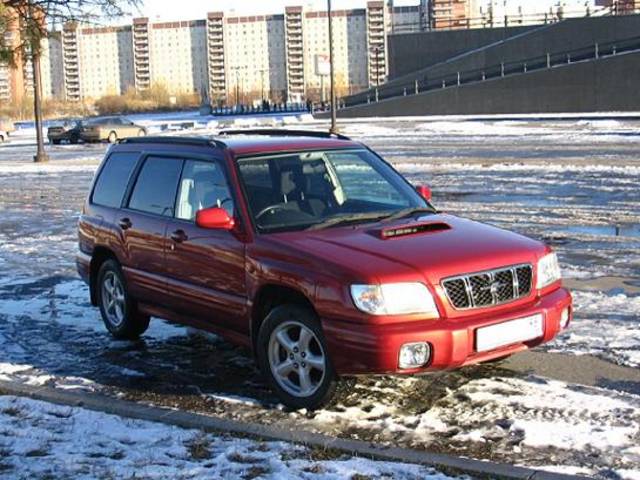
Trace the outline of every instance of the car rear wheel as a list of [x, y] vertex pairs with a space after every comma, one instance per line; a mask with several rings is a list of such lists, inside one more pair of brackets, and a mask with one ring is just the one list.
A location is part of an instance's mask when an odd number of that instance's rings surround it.
[[98, 274], [97, 283], [98, 303], [100, 307], [101, 314], [106, 327], [113, 336], [119, 339], [136, 339], [148, 329], [150, 318], [139, 313], [135, 303], [127, 292], [126, 283], [119, 264], [114, 260], [108, 260], [102, 264]]
[[138, 132], [138, 137], [145, 137], [146, 135], [146, 131], [144, 129], [140, 129]]
[[112, 144], [114, 144], [117, 142], [118, 138], [117, 133], [114, 131], [113, 131], [109, 133], [108, 138], [108, 142]]
[[296, 305], [282, 305], [272, 310], [264, 321], [258, 334], [257, 353], [261, 369], [269, 384], [285, 405], [295, 409], [305, 408], [311, 410], [319, 408], [329, 403], [335, 396], [338, 380], [328, 355], [323, 333], [316, 315], [307, 308]]

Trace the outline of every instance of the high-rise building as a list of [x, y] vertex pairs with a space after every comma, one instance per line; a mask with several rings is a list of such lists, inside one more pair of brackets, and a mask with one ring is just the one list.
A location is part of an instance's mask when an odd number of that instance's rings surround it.
[[596, 5], [602, 6], [611, 7], [614, 13], [625, 14], [640, 13], [640, 0], [596, 0]]
[[[288, 6], [282, 14], [246, 16], [229, 15], [223, 12], [210, 12], [204, 20], [172, 22], [154, 22], [146, 18], [135, 18], [130, 25], [97, 28], [70, 24], [43, 43], [42, 69], [44, 97], [59, 96], [72, 101], [92, 100], [110, 94], [121, 94], [132, 88], [143, 92], [156, 85], [161, 85], [172, 94], [197, 93], [219, 105], [256, 102], [266, 99], [277, 102], [328, 99], [329, 78], [328, 59], [329, 54], [328, 19], [326, 11], [315, 11], [299, 6]], [[417, 0], [415, 5], [398, 7], [390, 0], [370, 0], [364, 8], [333, 11], [333, 42], [336, 88], [338, 97], [384, 83], [388, 73], [387, 35], [429, 29], [476, 28], [521, 25], [552, 21], [571, 16], [582, 16], [606, 5], [620, 13], [630, 13], [640, 6], [640, 0], [549, 0], [532, 2], [527, 0]], [[15, 69], [0, 66], [0, 98], [18, 98], [32, 87], [32, 71], [28, 62], [20, 62], [20, 67]], [[6, 35], [16, 35], [14, 27]]]
[[580, 17], [593, 14], [606, 5], [602, 0], [560, 0], [544, 2], [532, 2], [525, 0], [478, 0], [475, 7], [474, 19], [471, 24], [476, 27], [489, 27], [512, 26], [536, 24], [556, 21], [563, 18]]
[[[0, 100], [10, 103], [19, 104], [23, 102], [25, 98], [33, 96], [33, 66], [28, 53], [25, 56], [19, 47], [23, 42], [21, 35], [17, 16], [9, 16], [7, 30], [3, 33], [5, 37], [5, 44], [11, 48], [15, 49], [14, 60], [14, 65], [0, 65]], [[52, 34], [50, 38], [43, 39], [40, 46], [41, 93], [44, 98], [57, 97], [62, 94], [63, 84], [61, 62], [61, 48], [60, 35]]]
[[[308, 10], [301, 6], [286, 7], [284, 14], [248, 16], [231, 16], [221, 12], [210, 12], [205, 20], [154, 23], [145, 18], [135, 18], [130, 26], [91, 28], [75, 25], [66, 25], [61, 34], [62, 62], [61, 75], [64, 79], [64, 97], [73, 101], [96, 99], [104, 95], [124, 93], [131, 86], [142, 92], [156, 85], [162, 85], [171, 93], [198, 93], [218, 104], [250, 103], [266, 99], [278, 102], [328, 99], [328, 58], [329, 50], [327, 11]], [[420, 6], [395, 7], [383, 1], [369, 1], [366, 8], [333, 11], [333, 38], [336, 87], [338, 95], [345, 95], [384, 82], [387, 74], [387, 36], [390, 32], [419, 30], [423, 13]]]
[[430, 0], [430, 27], [433, 29], [446, 29], [469, 28], [476, 9], [474, 0]]

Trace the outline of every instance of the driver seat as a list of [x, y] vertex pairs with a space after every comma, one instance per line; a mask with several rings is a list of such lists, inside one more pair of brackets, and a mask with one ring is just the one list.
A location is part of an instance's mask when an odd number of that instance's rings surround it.
[[316, 217], [321, 217], [326, 208], [321, 200], [312, 198], [307, 198], [305, 193], [307, 181], [304, 175], [301, 163], [288, 166], [280, 172], [280, 188], [283, 202], [287, 208], [298, 210]]

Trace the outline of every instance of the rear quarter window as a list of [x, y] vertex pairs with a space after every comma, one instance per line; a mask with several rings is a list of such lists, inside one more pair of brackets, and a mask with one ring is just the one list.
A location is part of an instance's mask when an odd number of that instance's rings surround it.
[[139, 157], [139, 153], [114, 153], [108, 157], [104, 166], [101, 170], [95, 185], [92, 197], [92, 203], [103, 206], [117, 208], [121, 206], [124, 194]]

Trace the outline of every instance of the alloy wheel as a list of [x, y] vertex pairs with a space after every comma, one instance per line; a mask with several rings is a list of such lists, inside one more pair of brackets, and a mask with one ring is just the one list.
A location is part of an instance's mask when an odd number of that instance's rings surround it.
[[117, 327], [121, 326], [125, 319], [126, 300], [123, 286], [119, 278], [115, 273], [110, 271], [105, 274], [102, 285], [102, 303], [105, 314], [109, 322], [113, 327]]
[[296, 397], [309, 397], [316, 393], [324, 379], [327, 368], [325, 353], [319, 340], [312, 330], [297, 321], [288, 321], [275, 328], [271, 334], [268, 349], [268, 358], [271, 371], [278, 385], [288, 393]]

